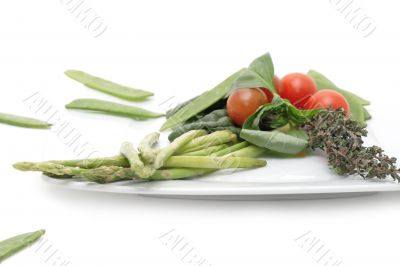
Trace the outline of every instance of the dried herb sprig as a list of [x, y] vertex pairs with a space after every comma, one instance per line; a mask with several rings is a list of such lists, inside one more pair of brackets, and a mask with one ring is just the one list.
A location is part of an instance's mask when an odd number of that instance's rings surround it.
[[367, 136], [367, 132], [366, 128], [359, 125], [358, 123], [347, 116], [343, 109], [336, 110], [322, 110], [309, 121], [302, 126], [309, 137], [309, 147], [313, 150], [321, 149], [327, 154], [329, 164], [339, 175], [351, 175], [356, 174], [360, 175], [364, 178], [376, 178], [383, 179], [390, 175], [395, 181], [400, 181], [400, 169], [396, 167], [396, 158], [385, 155], [383, 149], [377, 146], [367, 147], [363, 146], [363, 137]]

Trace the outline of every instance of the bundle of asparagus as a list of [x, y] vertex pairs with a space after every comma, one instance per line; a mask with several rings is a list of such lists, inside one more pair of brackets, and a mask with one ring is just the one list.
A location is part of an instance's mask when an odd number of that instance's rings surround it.
[[208, 135], [206, 130], [192, 130], [178, 137], [167, 146], [161, 149], [153, 148], [160, 136], [158, 132], [147, 135], [139, 144], [137, 149], [129, 142], [124, 142], [121, 146], [120, 155], [111, 157], [76, 160], [55, 160], [36, 163], [32, 162], [20, 162], [13, 165], [15, 169], [23, 171], [39, 171], [51, 177], [58, 178], [77, 178], [99, 183], [107, 183], [125, 180], [166, 180], [187, 178], [211, 173], [219, 169], [236, 168], [252, 168], [266, 166], [266, 160], [254, 159], [264, 153], [265, 149], [251, 145], [246, 142], [237, 142], [236, 134], [228, 130], [214, 132]]

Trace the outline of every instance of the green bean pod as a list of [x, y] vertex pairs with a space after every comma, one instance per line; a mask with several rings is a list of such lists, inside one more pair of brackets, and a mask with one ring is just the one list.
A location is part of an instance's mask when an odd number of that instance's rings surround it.
[[13, 237], [0, 242], [0, 263], [7, 258], [11, 256], [38, 240], [45, 232], [44, 230], [40, 230], [33, 232], [24, 234], [16, 236]]
[[75, 109], [93, 111], [111, 115], [126, 117], [138, 120], [142, 120], [150, 118], [157, 118], [165, 115], [164, 114], [152, 112], [138, 107], [121, 104], [112, 102], [94, 99], [77, 99], [66, 105], [66, 109]]
[[68, 70], [64, 72], [67, 76], [83, 84], [88, 87], [116, 97], [128, 100], [134, 101], [143, 100], [148, 97], [154, 95], [153, 93], [148, 91], [136, 89], [121, 85], [89, 74], [82, 71], [74, 70]]
[[31, 118], [20, 116], [9, 114], [4, 113], [0, 113], [0, 123], [21, 127], [32, 128], [42, 129], [46, 129], [51, 127], [51, 124], [47, 123], [47, 122]]

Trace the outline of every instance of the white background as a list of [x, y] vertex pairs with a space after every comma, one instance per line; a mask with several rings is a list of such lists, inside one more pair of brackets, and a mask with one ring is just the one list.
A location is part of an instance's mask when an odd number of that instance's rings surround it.
[[[293, 71], [304, 72], [312, 68], [325, 74], [339, 85], [372, 101], [371, 112], [374, 117], [370, 124], [381, 145], [389, 154], [400, 157], [398, 133], [400, 119], [397, 113], [400, 60], [400, 11], [398, 1], [364, 1], [355, 3], [375, 22], [376, 31], [366, 38], [341, 14], [329, 0], [233, 1], [154, 1], [102, 1], [86, 0], [84, 4], [92, 8], [102, 17], [107, 29], [98, 39], [69, 11], [65, 1], [2, 1], [0, 12], [0, 111], [36, 117], [22, 100], [38, 91], [103, 154], [115, 154], [122, 141], [159, 127], [163, 119], [142, 123], [120, 118], [114, 118], [63, 110], [64, 104], [76, 98], [93, 97], [109, 100], [114, 98], [87, 89], [64, 76], [63, 71], [70, 68], [80, 69], [126, 84], [154, 91], [157, 95], [149, 102], [139, 104], [154, 110], [164, 110], [168, 107], [160, 103], [172, 96], [177, 100], [186, 99], [212, 87], [234, 71], [249, 64], [256, 57], [268, 51], [272, 53], [277, 75], [282, 76]], [[67, 190], [49, 185], [42, 181], [38, 174], [17, 172], [11, 166], [15, 161], [73, 157], [73, 153], [52, 131], [32, 130], [0, 125], [0, 207], [0, 239], [41, 228], [48, 230], [45, 238], [60, 258], [56, 265], [65, 259], [71, 265], [193, 265], [180, 260], [181, 254], [164, 245], [160, 236], [172, 230], [183, 237], [194, 249], [193, 253], [206, 259], [209, 265], [322, 265], [294, 240], [309, 231], [345, 265], [398, 265], [398, 225], [400, 217], [400, 193], [377, 194], [368, 197], [326, 200], [298, 201], [263, 201], [241, 202], [174, 200]], [[52, 265], [52, 260], [46, 261], [46, 255], [32, 248], [6, 261], [3, 265]]]

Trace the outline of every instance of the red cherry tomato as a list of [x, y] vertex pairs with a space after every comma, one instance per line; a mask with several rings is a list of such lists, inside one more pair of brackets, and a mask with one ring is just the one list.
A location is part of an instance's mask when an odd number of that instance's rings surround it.
[[[269, 89], [265, 88], [260, 88], [264, 93], [268, 99], [268, 102], [272, 102], [273, 98], [273, 94], [272, 93]], [[275, 89], [278, 94], [280, 94], [280, 79], [275, 75], [273, 79]]]
[[305, 104], [310, 96], [317, 92], [317, 87], [315, 83], [309, 76], [299, 73], [294, 73], [284, 76], [281, 80], [280, 92], [279, 95], [283, 98], [289, 100], [292, 104], [298, 108], [303, 108]]
[[241, 88], [243, 89], [238, 89], [233, 92], [229, 97], [227, 101], [227, 111], [229, 116], [233, 121], [233, 122], [239, 126], [242, 126], [245, 120], [251, 115], [262, 105], [268, 102], [268, 100], [262, 90], [255, 88]]
[[262, 90], [262, 91], [265, 95], [267, 99], [268, 104], [269, 103], [272, 102], [273, 98], [273, 94], [269, 89], [265, 88], [258, 88]]
[[305, 109], [327, 108], [331, 108], [335, 110], [339, 108], [343, 108], [347, 114], [348, 113], [349, 113], [350, 108], [348, 103], [346, 99], [341, 94], [336, 91], [328, 89], [324, 89], [319, 91], [310, 97], [305, 105]]

